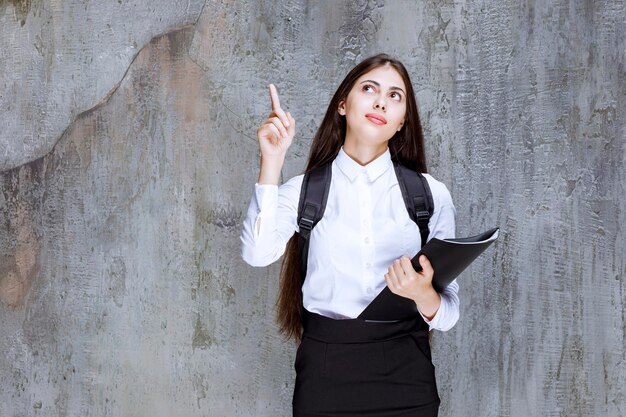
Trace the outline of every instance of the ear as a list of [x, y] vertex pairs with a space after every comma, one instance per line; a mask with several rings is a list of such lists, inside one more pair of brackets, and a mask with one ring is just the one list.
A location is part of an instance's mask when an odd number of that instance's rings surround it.
[[345, 116], [345, 100], [344, 102], [343, 100], [339, 102], [338, 111], [339, 114], [343, 116]]
[[397, 130], [398, 131], [400, 131], [402, 128], [405, 121], [403, 120], [400, 124]]

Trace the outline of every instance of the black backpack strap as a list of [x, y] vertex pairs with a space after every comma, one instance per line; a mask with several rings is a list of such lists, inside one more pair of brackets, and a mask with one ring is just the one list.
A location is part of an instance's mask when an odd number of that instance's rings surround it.
[[426, 243], [429, 235], [429, 228], [428, 224], [434, 208], [433, 200], [430, 188], [425, 177], [420, 173], [404, 166], [398, 162], [394, 161], [394, 167], [398, 181], [410, 218], [418, 225], [423, 247]]
[[[302, 279], [306, 278], [309, 242], [311, 231], [323, 216], [327, 202], [332, 176], [332, 161], [305, 174], [303, 180], [301, 188], [297, 221], [299, 228], [299, 247]], [[423, 246], [427, 242], [429, 234], [429, 228], [428, 224], [434, 208], [432, 195], [426, 179], [422, 174], [406, 167], [394, 160], [394, 168], [409, 217], [418, 225]]]
[[304, 175], [300, 195], [297, 221], [299, 228], [299, 248], [301, 264], [302, 280], [306, 277], [308, 257], [309, 240], [312, 228], [316, 225], [323, 216], [328, 198], [332, 175], [332, 161], [322, 166], [318, 167]]

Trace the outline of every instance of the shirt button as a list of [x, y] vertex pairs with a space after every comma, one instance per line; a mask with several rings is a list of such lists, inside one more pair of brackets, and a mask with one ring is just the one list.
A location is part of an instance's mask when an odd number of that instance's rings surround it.
[[364, 240], [364, 241], [367, 245], [370, 241], [369, 237], [365, 237]]
[[369, 268], [367, 269], [371, 268], [371, 263], [369, 262], [367, 262], [365, 266], [367, 267], [365, 268]]
[[370, 294], [374, 291], [373, 290], [371, 287], [368, 287], [366, 290], [367, 293]]

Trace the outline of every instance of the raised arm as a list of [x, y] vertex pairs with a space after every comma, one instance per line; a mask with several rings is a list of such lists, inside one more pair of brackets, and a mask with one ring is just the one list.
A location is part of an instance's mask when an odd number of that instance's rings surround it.
[[253, 266], [266, 266], [277, 260], [284, 252], [287, 241], [297, 229], [296, 223], [297, 213], [297, 207], [302, 176], [295, 177], [279, 187], [278, 185], [287, 150], [291, 144], [295, 133], [295, 121], [289, 112], [285, 113], [281, 106], [275, 86], [271, 83], [269, 86], [272, 109], [268, 117], [257, 130], [257, 137], [259, 141], [261, 159], [259, 177], [243, 225], [241, 236], [241, 255], [244, 261]]
[[289, 112], [285, 112], [281, 107], [277, 91], [273, 84], [269, 84], [270, 97], [272, 109], [268, 117], [257, 130], [257, 136], [259, 143], [261, 160], [258, 184], [267, 184], [278, 185], [282, 168], [287, 151], [293, 140], [295, 132], [295, 120]]

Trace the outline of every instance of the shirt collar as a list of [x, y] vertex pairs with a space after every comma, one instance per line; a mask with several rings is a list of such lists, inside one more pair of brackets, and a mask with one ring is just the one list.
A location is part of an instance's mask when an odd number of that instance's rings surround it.
[[361, 165], [346, 154], [342, 145], [336, 159], [337, 165], [352, 183], [361, 172], [365, 172], [369, 181], [373, 182], [391, 167], [392, 165], [389, 148], [382, 154], [374, 160], [364, 166]]

